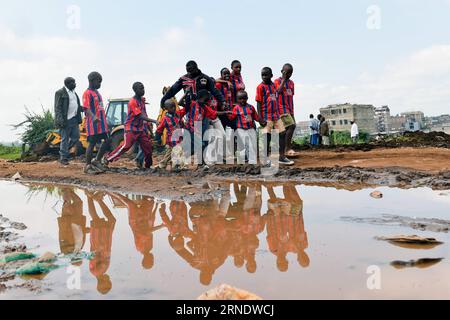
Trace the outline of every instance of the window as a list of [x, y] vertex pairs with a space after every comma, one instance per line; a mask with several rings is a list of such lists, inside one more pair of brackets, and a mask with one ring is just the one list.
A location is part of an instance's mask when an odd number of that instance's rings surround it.
[[341, 119], [340, 121], [340, 125], [343, 125], [343, 121]]
[[121, 102], [110, 102], [107, 112], [107, 121], [108, 125], [112, 127], [114, 126], [121, 125], [125, 119], [124, 117], [123, 119], [123, 103]]
[[345, 114], [347, 113], [347, 109], [344, 108], [343, 111], [344, 115]]
[[348, 120], [344, 120], [344, 124], [347, 125], [348, 125]]
[[332, 123], [333, 127], [334, 126], [336, 125], [336, 121], [333, 120]]

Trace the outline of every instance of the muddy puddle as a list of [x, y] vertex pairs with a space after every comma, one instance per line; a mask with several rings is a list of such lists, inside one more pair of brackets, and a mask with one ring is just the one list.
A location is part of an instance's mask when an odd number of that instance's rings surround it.
[[[170, 201], [143, 196], [91, 191], [61, 186], [29, 185], [0, 181], [0, 213], [12, 221], [24, 223], [27, 229], [15, 231], [21, 237], [7, 245], [25, 243], [29, 251], [39, 255], [48, 252], [70, 254], [74, 252], [95, 253], [94, 258], [74, 262], [33, 280], [25, 280], [19, 277], [3, 283], [8, 288], [0, 292], [1, 299], [194, 299], [206, 291], [223, 283], [250, 291], [265, 299], [389, 299], [450, 298], [450, 233], [414, 228], [402, 223], [392, 224], [370, 223], [384, 215], [445, 221], [450, 220], [450, 191], [436, 191], [426, 188], [405, 190], [392, 188], [376, 188], [383, 193], [383, 199], [375, 199], [369, 196], [374, 189], [351, 191], [333, 188], [299, 185], [292, 183], [229, 183], [229, 191], [216, 200], [193, 203]], [[435, 239], [442, 244], [422, 247], [394, 245], [376, 238], [397, 235], [414, 235]], [[375, 273], [380, 287], [370, 286]], [[28, 290], [29, 281], [39, 290]]]

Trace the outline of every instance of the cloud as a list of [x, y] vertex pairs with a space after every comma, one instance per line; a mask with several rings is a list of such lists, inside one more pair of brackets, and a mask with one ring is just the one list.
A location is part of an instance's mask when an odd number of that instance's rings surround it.
[[[144, 39], [139, 44], [120, 42], [120, 47], [115, 43], [99, 43], [79, 37], [57, 37], [42, 35], [20, 36], [12, 30], [0, 25], [0, 71], [0, 95], [3, 105], [8, 107], [8, 117], [0, 117], [0, 135], [4, 141], [16, 140], [16, 133], [8, 125], [22, 122], [25, 105], [32, 110], [39, 111], [42, 106], [52, 109], [54, 92], [63, 85], [63, 79], [68, 76], [72, 76], [77, 80], [79, 96], [87, 86], [87, 75], [90, 71], [97, 70], [103, 74], [104, 80], [102, 91], [104, 99], [131, 96], [131, 85], [135, 80], [143, 81], [147, 86], [147, 93], [153, 106], [158, 106], [162, 87], [171, 84], [175, 81], [174, 74], [179, 76], [183, 69], [186, 56], [195, 57], [199, 50], [206, 42], [206, 37], [203, 32], [204, 20], [198, 16], [192, 23], [191, 27], [183, 28], [176, 26], [169, 27], [156, 37]], [[158, 109], [154, 107], [150, 113], [157, 114]]]
[[345, 84], [302, 84], [300, 96], [298, 104], [305, 106], [311, 112], [316, 113], [319, 108], [329, 104], [349, 102], [356, 103], [365, 103], [377, 105], [389, 105], [395, 114], [408, 110], [421, 110], [430, 115], [449, 112], [450, 102], [450, 58], [450, 45], [445, 44], [428, 47], [416, 52], [398, 61], [389, 64], [377, 74], [371, 74], [363, 71], [356, 81]]

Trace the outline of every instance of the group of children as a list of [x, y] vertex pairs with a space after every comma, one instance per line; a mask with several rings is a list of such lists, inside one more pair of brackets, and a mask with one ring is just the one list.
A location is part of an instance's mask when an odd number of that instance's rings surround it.
[[[133, 84], [134, 97], [129, 102], [123, 143], [114, 150], [107, 154], [110, 147], [109, 131], [102, 97], [98, 91], [101, 87], [102, 77], [97, 71], [88, 75], [89, 87], [83, 95], [83, 107], [86, 119], [85, 121], [89, 144], [87, 149], [85, 173], [94, 174], [105, 172], [109, 163], [116, 161], [138, 142], [144, 158], [145, 168], [152, 168], [152, 145], [149, 133], [152, 124], [157, 124], [155, 139], [161, 145], [163, 134], [165, 137], [166, 151], [157, 168], [165, 169], [169, 166], [183, 165], [185, 162], [178, 160], [186, 156], [190, 156], [198, 151], [203, 155], [206, 146], [204, 134], [209, 129], [215, 129], [213, 138], [219, 141], [219, 155], [223, 155], [223, 149], [228, 149], [230, 142], [226, 137], [226, 130], [232, 129], [238, 143], [238, 154], [251, 164], [256, 164], [258, 152], [256, 122], [260, 123], [263, 142], [261, 160], [263, 165], [270, 166], [269, 160], [272, 130], [279, 130], [279, 163], [283, 165], [294, 165], [285, 155], [293, 155], [291, 140], [295, 131], [294, 102], [295, 85], [292, 80], [293, 68], [292, 64], [285, 64], [281, 71], [281, 76], [274, 81], [272, 70], [266, 66], [261, 72], [262, 82], [257, 88], [256, 95], [257, 109], [248, 103], [248, 96], [241, 72], [242, 67], [240, 62], [236, 60], [231, 63], [231, 72], [227, 67], [221, 70], [219, 79], [210, 78], [202, 73], [194, 61], [188, 62], [186, 66], [187, 74], [179, 79], [174, 85], [167, 90], [161, 102], [163, 112], [157, 121], [149, 118], [146, 111], [145, 92], [144, 84], [137, 82]], [[183, 98], [178, 102], [174, 96], [183, 89]], [[94, 148], [100, 144], [95, 160], [93, 156]], [[234, 150], [234, 138], [232, 138], [230, 150]], [[234, 154], [228, 155], [234, 162]], [[201, 150], [194, 150], [200, 145]], [[186, 154], [188, 148], [190, 153]]]

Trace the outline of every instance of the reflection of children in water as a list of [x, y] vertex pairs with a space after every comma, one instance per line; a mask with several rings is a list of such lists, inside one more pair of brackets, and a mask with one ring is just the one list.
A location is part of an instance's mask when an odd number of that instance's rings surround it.
[[[110, 265], [110, 261], [112, 245], [112, 238], [116, 220], [109, 209], [106, 205], [103, 200], [105, 193], [101, 192], [95, 192], [85, 191], [87, 197], [89, 213], [91, 217], [90, 228], [90, 237], [91, 251], [94, 255], [90, 262], [90, 271], [97, 279], [97, 290], [102, 294], [106, 294], [112, 289], [112, 283], [107, 272]], [[97, 213], [95, 206], [94, 201], [98, 203], [103, 213], [104, 218], [100, 218]]]
[[200, 271], [200, 283], [207, 286], [211, 283], [214, 272], [224, 263], [227, 256], [225, 249], [226, 242], [219, 240], [224, 233], [223, 231], [225, 222], [224, 217], [216, 214], [211, 208], [212, 202], [200, 202], [190, 204], [191, 208], [189, 213], [193, 226], [192, 231], [189, 227], [187, 216], [187, 205], [181, 202], [172, 201], [170, 205], [171, 220], [166, 212], [166, 206], [161, 206], [160, 212], [163, 220], [170, 232], [169, 238], [169, 242], [171, 246], [177, 253], [181, 257], [194, 268]]
[[224, 197], [218, 202], [214, 200], [206, 202], [190, 203], [189, 216], [192, 222], [192, 229], [190, 231], [187, 216], [187, 206], [182, 202], [171, 202], [170, 209], [172, 219], [167, 215], [165, 205], [161, 206], [160, 212], [163, 220], [170, 232], [169, 243], [177, 253], [181, 257], [194, 268], [200, 271], [200, 282], [204, 285], [209, 285], [216, 270], [221, 267], [229, 256], [233, 257], [236, 266], [241, 267], [246, 263], [247, 271], [251, 273], [256, 271], [255, 253], [259, 245], [258, 234], [264, 230], [264, 223], [260, 214], [262, 202], [261, 195], [261, 187], [256, 185], [242, 186], [234, 185], [237, 202], [230, 204], [230, 197]]
[[265, 224], [261, 216], [262, 198], [261, 185], [256, 183], [247, 185], [234, 183], [233, 186], [237, 202], [230, 205], [227, 218], [236, 219], [228, 222], [227, 230], [230, 247], [228, 254], [233, 257], [235, 266], [239, 268], [246, 264], [246, 268], [249, 273], [255, 273], [257, 268], [256, 259], [256, 251], [259, 246], [258, 234], [264, 231]]
[[127, 197], [119, 194], [111, 196], [122, 202], [128, 208], [129, 220], [129, 224], [132, 230], [134, 237], [136, 249], [143, 255], [142, 266], [145, 269], [151, 269], [154, 265], [154, 256], [152, 252], [153, 248], [153, 232], [161, 228], [154, 226], [158, 205], [153, 198], [143, 196], [141, 200], [131, 200]]
[[[80, 252], [84, 246], [85, 243], [87, 230], [86, 225], [86, 218], [83, 214], [83, 203], [79, 196], [75, 192], [73, 188], [65, 187], [61, 188], [61, 192], [63, 203], [61, 215], [58, 219], [59, 233], [59, 243], [61, 252], [66, 255]], [[73, 265], [81, 266], [82, 262], [81, 260]]]
[[267, 241], [271, 252], [277, 256], [277, 267], [282, 272], [286, 272], [288, 268], [287, 254], [291, 252], [297, 254], [297, 261], [303, 267], [309, 267], [309, 258], [305, 251], [308, 246], [307, 235], [305, 231], [303, 219], [303, 202], [299, 196], [294, 184], [283, 185], [283, 190], [284, 198], [278, 198], [273, 190], [274, 185], [268, 185], [267, 190], [269, 194], [268, 211], [266, 215], [267, 231]]

